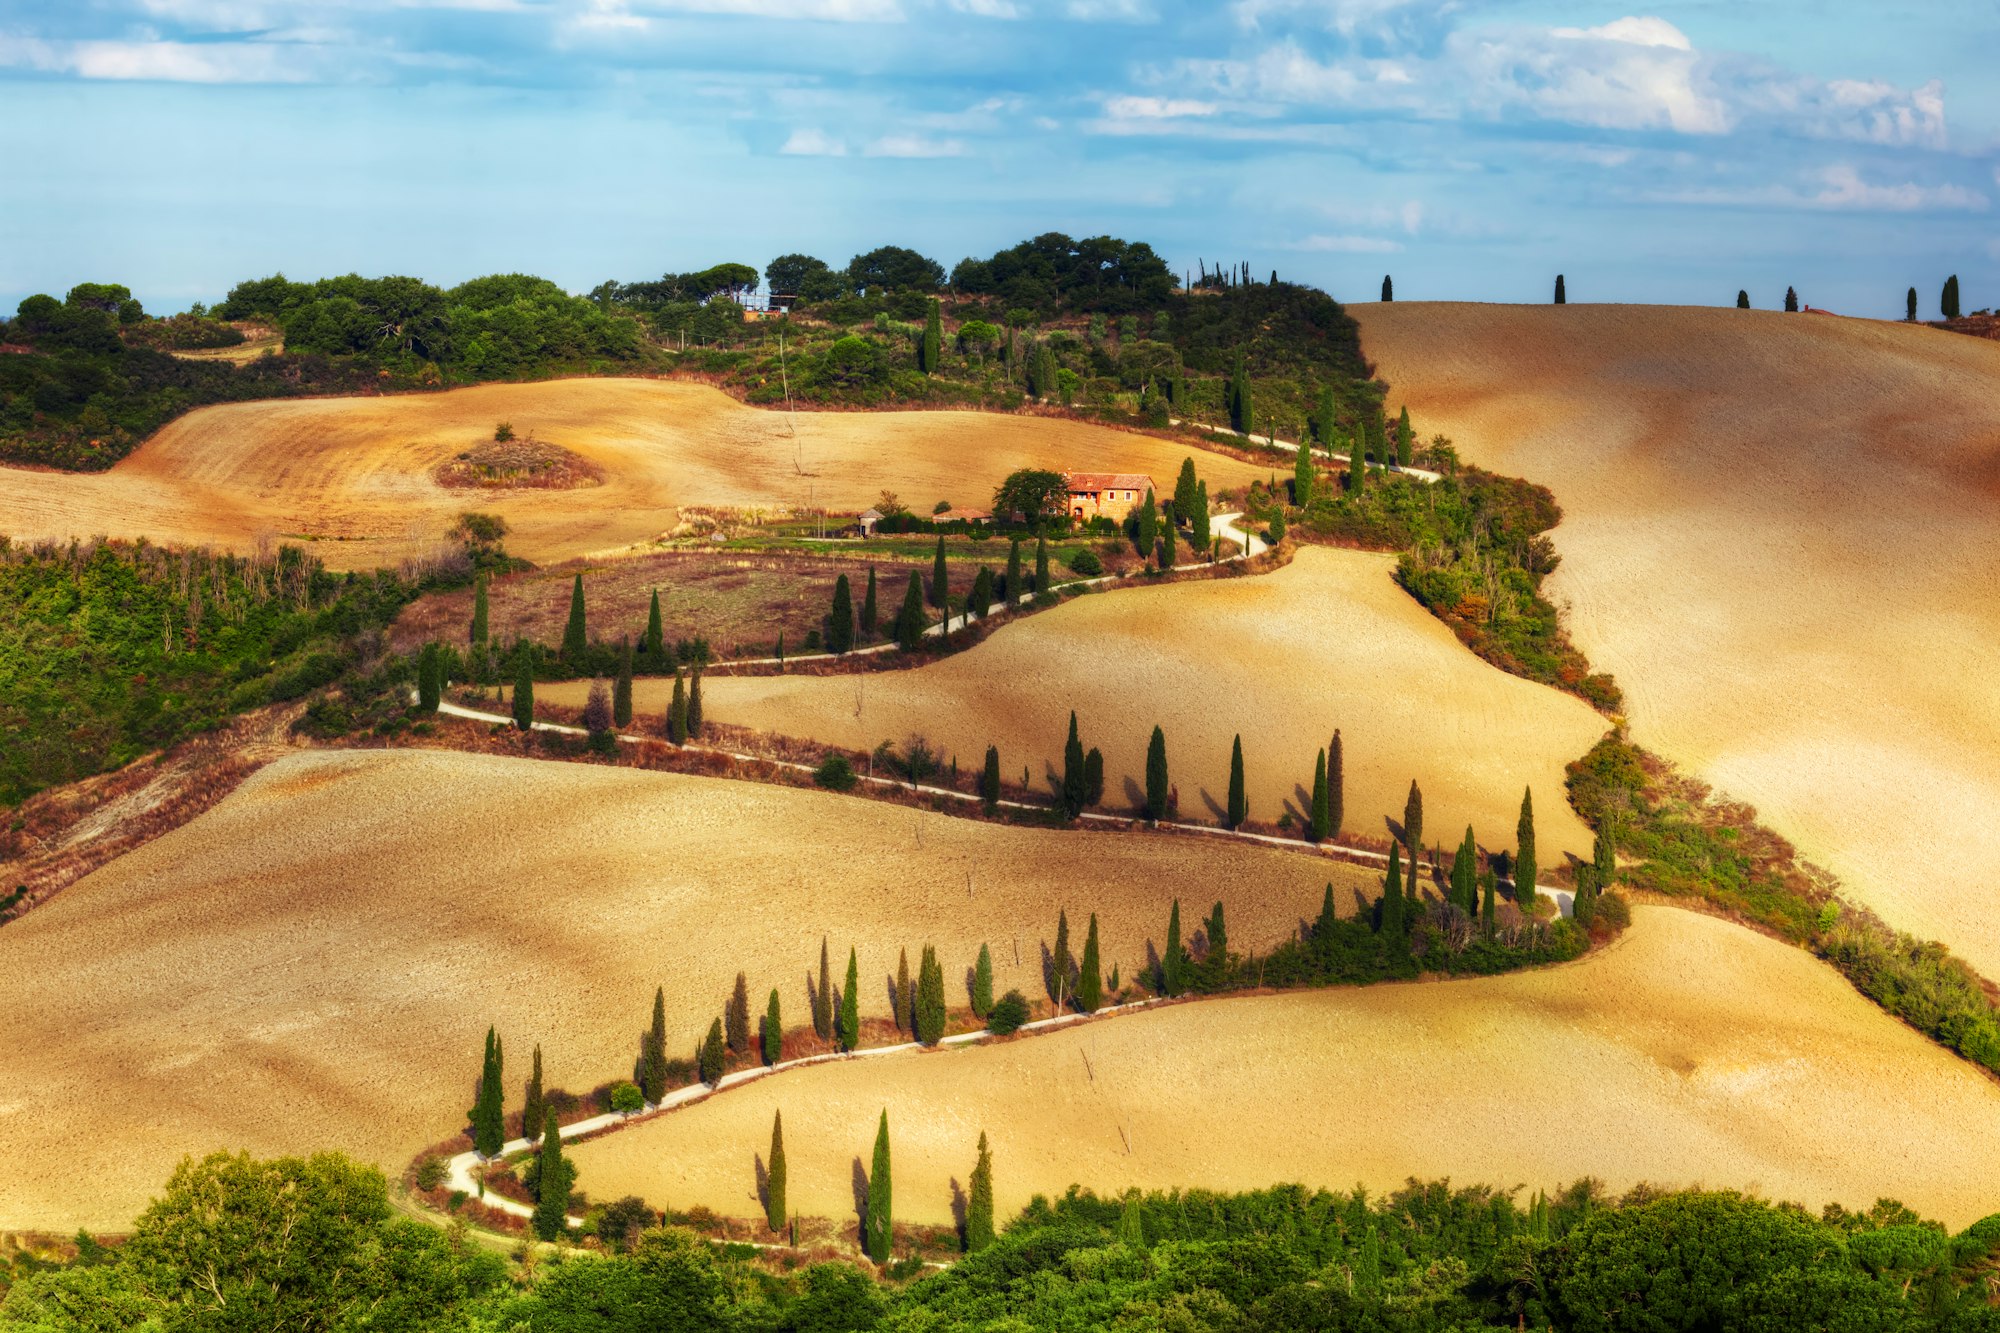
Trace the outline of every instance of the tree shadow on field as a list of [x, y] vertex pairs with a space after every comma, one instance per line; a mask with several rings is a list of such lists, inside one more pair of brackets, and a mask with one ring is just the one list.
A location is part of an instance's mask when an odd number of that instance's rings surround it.
[[1404, 826], [1393, 818], [1385, 816], [1384, 823], [1391, 835], [1392, 840], [1397, 843], [1407, 845], [1407, 838]]
[[969, 1199], [956, 1176], [950, 1179], [951, 1202], [950, 1207], [954, 1222], [954, 1226], [962, 1247], [966, 1239], [967, 1218], [969, 1210]]
[[972, 1001], [976, 993], [977, 971], [976, 967], [968, 967], [964, 975], [964, 982], [968, 1003]]
[[759, 1206], [768, 1213], [770, 1197], [770, 1184], [768, 1167], [761, 1155], [753, 1152], [753, 1164], [755, 1185], [754, 1192]]
[[869, 1179], [861, 1157], [857, 1155], [852, 1159], [851, 1176], [852, 1199], [857, 1223], [858, 1239], [865, 1237], [869, 1191]]
[[1203, 787], [1199, 789], [1200, 799], [1211, 817], [1220, 823], [1227, 820], [1227, 810], [1217, 802], [1207, 788]]
[[904, 1011], [899, 1002], [898, 988], [895, 975], [891, 973], [885, 973], [884, 981], [886, 997], [889, 1003], [891, 1015], [898, 1017], [898, 1027], [900, 1032], [900, 1017]]
[[[810, 971], [806, 976], [805, 985], [807, 1000], [807, 1013], [809, 1016], [818, 1014], [819, 995], [817, 987]], [[833, 1008], [829, 1005], [828, 1013], [834, 1012]], [[818, 1035], [815, 1023], [815, 1035]]]
[[1158, 948], [1152, 940], [1148, 939], [1145, 944], [1146, 968], [1145, 983], [1157, 988], [1163, 975], [1162, 958]]
[[1045, 762], [1044, 780], [1052, 797], [1059, 800], [1063, 796], [1064, 786], [1063, 778], [1052, 763]]
[[1122, 779], [1123, 792], [1132, 810], [1136, 812], [1143, 812], [1145, 808], [1145, 793], [1136, 781], [1128, 775]]

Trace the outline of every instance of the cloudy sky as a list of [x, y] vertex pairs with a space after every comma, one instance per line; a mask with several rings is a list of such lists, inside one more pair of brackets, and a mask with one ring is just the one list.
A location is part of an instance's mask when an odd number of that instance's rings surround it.
[[1944, 276], [1960, 273], [1969, 307], [1999, 302], [2000, 10], [1992, 0], [1656, 0], [787, 0], [8, 0], [0, 6], [0, 303], [85, 280], [123, 281], [158, 311], [218, 297], [243, 276], [408, 272], [446, 283], [491, 271], [534, 271], [574, 288], [804, 249], [837, 264], [878, 243], [910, 244], [949, 264], [1047, 230], [1148, 239], [1177, 266], [1240, 260], [1364, 300], [1393, 272], [1399, 297], [1544, 301], [1559, 270], [1573, 299], [1728, 303], [1740, 286], [1768, 307], [1793, 283], [1809, 303], [1859, 314], [1897, 315], [1912, 283], [1931, 311]]

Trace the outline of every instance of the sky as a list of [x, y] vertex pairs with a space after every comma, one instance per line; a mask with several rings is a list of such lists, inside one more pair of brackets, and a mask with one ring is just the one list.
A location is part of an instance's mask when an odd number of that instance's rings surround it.
[[125, 282], [156, 313], [220, 299], [236, 281], [268, 274], [409, 273], [446, 285], [489, 272], [535, 272], [573, 289], [803, 251], [838, 264], [878, 244], [910, 245], [950, 266], [1046, 231], [1147, 240], [1178, 269], [1224, 261], [1372, 301], [1390, 273], [1399, 298], [1546, 301], [1559, 271], [1572, 301], [1620, 301], [1777, 306], [1791, 284], [1808, 305], [1899, 318], [1910, 285], [1931, 317], [1945, 276], [1960, 275], [1967, 309], [2000, 303], [2000, 78], [2000, 6], [1993, 1], [1669, 0], [774, 0], [0, 0], [0, 308], [83, 281]]

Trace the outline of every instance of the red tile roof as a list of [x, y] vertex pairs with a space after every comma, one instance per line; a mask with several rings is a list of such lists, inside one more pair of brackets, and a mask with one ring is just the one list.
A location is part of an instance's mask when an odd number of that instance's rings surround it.
[[1131, 490], [1141, 495], [1149, 489], [1156, 489], [1152, 477], [1143, 474], [1097, 473], [1064, 473], [1065, 483], [1071, 493], [1098, 492], [1109, 490]]

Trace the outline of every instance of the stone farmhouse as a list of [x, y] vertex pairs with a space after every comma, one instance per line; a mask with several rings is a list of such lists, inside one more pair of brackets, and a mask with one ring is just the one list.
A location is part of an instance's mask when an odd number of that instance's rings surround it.
[[1063, 474], [1068, 493], [1069, 514], [1082, 523], [1098, 517], [1105, 517], [1121, 523], [1137, 506], [1142, 505], [1148, 490], [1158, 493], [1152, 478], [1144, 474], [1074, 472]]

